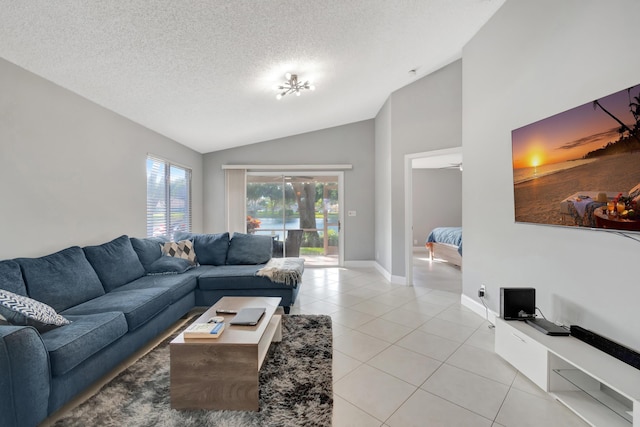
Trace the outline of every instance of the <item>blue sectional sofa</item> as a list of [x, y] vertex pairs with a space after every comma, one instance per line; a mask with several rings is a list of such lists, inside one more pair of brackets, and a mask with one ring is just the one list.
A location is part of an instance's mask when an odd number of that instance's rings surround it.
[[210, 306], [223, 296], [280, 296], [286, 313], [295, 300], [300, 284], [284, 285], [255, 274], [271, 257], [271, 238], [236, 233], [230, 240], [228, 233], [205, 235], [184, 235], [180, 237], [190, 253], [179, 250], [176, 256], [165, 256], [162, 249], [178, 243], [169, 243], [157, 238], [139, 239], [123, 236], [101, 245], [81, 248], [76, 246], [39, 258], [22, 258], [0, 261], [0, 399], [0, 427], [35, 426], [165, 330], [196, 306]]

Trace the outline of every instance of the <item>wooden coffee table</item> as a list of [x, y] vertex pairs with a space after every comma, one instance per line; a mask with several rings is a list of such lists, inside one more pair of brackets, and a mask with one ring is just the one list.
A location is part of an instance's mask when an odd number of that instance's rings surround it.
[[207, 322], [209, 318], [216, 316], [216, 309], [238, 310], [249, 307], [265, 307], [267, 311], [256, 326], [237, 326], [228, 324], [235, 314], [225, 314], [225, 329], [218, 339], [190, 339], [185, 341], [182, 332], [170, 344], [170, 382], [171, 408], [178, 409], [244, 410], [256, 411], [259, 409], [258, 394], [258, 383], [259, 371], [266, 356], [271, 342], [277, 342], [282, 340], [281, 323], [282, 308], [278, 306], [282, 299], [278, 297], [223, 297], [194, 322]]

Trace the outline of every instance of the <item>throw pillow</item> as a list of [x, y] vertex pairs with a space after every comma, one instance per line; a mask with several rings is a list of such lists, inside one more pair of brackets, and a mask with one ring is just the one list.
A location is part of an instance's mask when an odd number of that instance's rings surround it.
[[193, 246], [193, 242], [189, 240], [182, 240], [177, 242], [166, 242], [163, 246], [162, 250], [163, 254], [173, 257], [180, 258], [188, 260], [191, 265], [195, 265], [197, 260], [195, 251]]
[[0, 314], [10, 323], [14, 325], [25, 326], [32, 326], [42, 333], [60, 326], [66, 325], [71, 323], [69, 320], [58, 314], [52, 307], [40, 302], [24, 296], [0, 289]]
[[227, 256], [227, 264], [234, 265], [249, 265], [262, 264], [267, 262], [271, 259], [273, 239], [269, 236], [265, 236], [240, 233], [235, 232], [231, 240]]
[[181, 258], [177, 258], [169, 256], [162, 256], [147, 268], [147, 275], [158, 275], [181, 274], [196, 266], [191, 264], [189, 260]]
[[83, 249], [87, 259], [96, 272], [106, 292], [109, 292], [114, 289], [141, 277], [145, 274], [145, 270], [140, 261], [136, 253], [128, 236], [123, 235], [111, 241], [97, 246], [88, 246]]

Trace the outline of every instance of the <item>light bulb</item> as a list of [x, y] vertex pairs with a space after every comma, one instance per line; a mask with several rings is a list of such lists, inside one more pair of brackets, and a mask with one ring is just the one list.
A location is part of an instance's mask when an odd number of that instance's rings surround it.
[[314, 91], [315, 90], [315, 86], [314, 85], [310, 85], [309, 88], [310, 90]]
[[296, 91], [296, 96], [300, 96], [301, 95], [300, 91]]
[[277, 100], [280, 100], [282, 98], [282, 94], [277, 94], [276, 97]]
[[291, 73], [288, 73], [288, 71], [285, 75], [286, 80], [290, 80], [291, 78]]

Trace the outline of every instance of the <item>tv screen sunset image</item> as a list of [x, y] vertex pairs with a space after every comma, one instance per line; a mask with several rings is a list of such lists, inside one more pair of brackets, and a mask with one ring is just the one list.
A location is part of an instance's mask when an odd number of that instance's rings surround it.
[[515, 222], [629, 230], [640, 230], [640, 213], [636, 216], [636, 206], [640, 192], [640, 84], [512, 131], [512, 148], [515, 212]]

